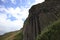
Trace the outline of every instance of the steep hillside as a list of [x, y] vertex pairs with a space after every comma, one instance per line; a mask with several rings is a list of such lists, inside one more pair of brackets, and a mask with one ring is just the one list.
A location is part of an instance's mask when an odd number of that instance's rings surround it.
[[[47, 27], [45, 28], [44, 29], [41, 33], [42, 34], [39, 34], [36, 38], [36, 40], [60, 40], [60, 19], [56, 21]], [[23, 40], [23, 34], [21, 30], [13, 32], [12, 32], [4, 34], [5, 35], [0, 36], [0, 40]]]
[[13, 32], [12, 32], [4, 34], [5, 35], [0, 36], [0, 40], [22, 40], [23, 39], [23, 35], [22, 30], [17, 31]]
[[23, 33], [24, 33], [23, 36], [23, 40], [36, 40], [37, 35], [38, 35], [43, 31], [41, 30], [45, 30], [43, 29], [48, 26], [49, 25], [50, 25], [54, 22], [58, 20], [60, 17], [60, 0], [45, 0], [45, 2], [32, 6], [29, 10], [29, 15], [24, 24]]
[[44, 31], [42, 31], [40, 35], [38, 35], [36, 40], [60, 40], [60, 20], [59, 20], [55, 22], [51, 25], [47, 27], [49, 28], [45, 28]]
[[0, 37], [0, 40], [60, 40], [60, 0], [45, 0], [45, 2], [38, 4], [32, 6], [29, 10], [29, 15], [27, 19], [26, 19], [24, 23], [23, 30], [18, 31], [14, 32], [8, 33]]

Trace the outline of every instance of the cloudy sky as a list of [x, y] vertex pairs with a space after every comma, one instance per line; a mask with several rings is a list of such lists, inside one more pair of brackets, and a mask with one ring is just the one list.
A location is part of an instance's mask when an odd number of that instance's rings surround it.
[[25, 20], [28, 16], [29, 12], [28, 14], [28, 11], [32, 5], [36, 5], [35, 4], [43, 2], [45, 0], [0, 0], [0, 34], [12, 31], [18, 30], [22, 28], [23, 26], [23, 24]]

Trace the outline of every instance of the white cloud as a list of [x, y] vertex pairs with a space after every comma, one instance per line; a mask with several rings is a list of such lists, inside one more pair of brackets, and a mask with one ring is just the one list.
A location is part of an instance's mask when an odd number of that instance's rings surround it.
[[[4, 9], [6, 13], [10, 14], [17, 18], [18, 19], [26, 18], [28, 15], [28, 7], [27, 9], [25, 8], [18, 8], [20, 7], [15, 8], [15, 9], [11, 7], [12, 8]], [[19, 14], [19, 15], [18, 16], [18, 14]]]
[[39, 3], [43, 3], [45, 0], [35, 0], [33, 3], [29, 2], [27, 3], [30, 4], [30, 8], [29, 6], [30, 9], [32, 5], [35, 5]]
[[5, 0], [0, 0], [5, 3], [7, 1]]
[[9, 0], [14, 4], [16, 4], [16, 0]]
[[[20, 8], [19, 7], [13, 8], [13, 7], [10, 7], [10, 8], [0, 7], [0, 11], [2, 11], [3, 12], [3, 14], [0, 12], [0, 29], [2, 27], [3, 30], [6, 32], [8, 31], [18, 30], [21, 29], [23, 27], [23, 23], [25, 22], [22, 19], [26, 19], [28, 15], [28, 8], [27, 9], [23, 7]], [[14, 21], [11, 21], [11, 20], [7, 20], [7, 14], [10, 14], [18, 19]], [[4, 27], [5, 29], [3, 29]], [[2, 26], [3, 26], [3, 27]]]
[[0, 1], [4, 1], [6, 0], [2, 0]]
[[[33, 2], [32, 4], [30, 3], [28, 4], [31, 4], [30, 7], [29, 8], [25, 8], [21, 6], [21, 7], [12, 8], [14, 7], [7, 8], [3, 7], [5, 6], [0, 6], [0, 12], [1, 10], [0, 15], [0, 26], [1, 30], [4, 30], [6, 32], [10, 31], [17, 30], [23, 27], [23, 23], [25, 22], [21, 19], [26, 19], [28, 16], [28, 10], [31, 6], [36, 4], [39, 3], [43, 2], [45, 0], [35, 0], [34, 4]], [[7, 14], [9, 14], [17, 18], [18, 19], [14, 21], [8, 20], [7, 20]], [[17, 0], [11, 0], [11, 2], [15, 4], [15, 1]], [[1, 13], [2, 11], [3, 13], [4, 14]]]
[[35, 4], [44, 2], [46, 0], [35, 0]]

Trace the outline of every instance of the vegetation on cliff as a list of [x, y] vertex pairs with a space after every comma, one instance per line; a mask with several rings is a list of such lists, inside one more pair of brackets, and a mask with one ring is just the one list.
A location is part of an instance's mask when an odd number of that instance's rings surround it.
[[45, 2], [32, 6], [29, 10], [29, 15], [27, 19], [26, 19], [24, 23], [23, 30], [21, 30], [14, 32], [8, 33], [4, 35], [0, 36], [0, 40], [60, 40], [60, 0], [46, 0]]
[[40, 35], [37, 36], [37, 40], [60, 40], [60, 20], [56, 21], [52, 24], [47, 27], [49, 28], [46, 28], [42, 31]]

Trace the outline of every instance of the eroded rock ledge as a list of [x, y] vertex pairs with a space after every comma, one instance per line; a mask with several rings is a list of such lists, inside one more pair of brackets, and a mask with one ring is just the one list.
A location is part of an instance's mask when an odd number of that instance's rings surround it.
[[60, 9], [60, 0], [46, 0], [45, 2], [32, 6], [29, 10], [29, 16], [26, 20], [24, 24], [23, 33], [23, 40], [35, 40], [38, 34], [40, 34], [43, 29], [47, 26], [51, 24], [53, 22], [59, 19], [57, 18], [60, 18], [60, 13], [59, 15]]

